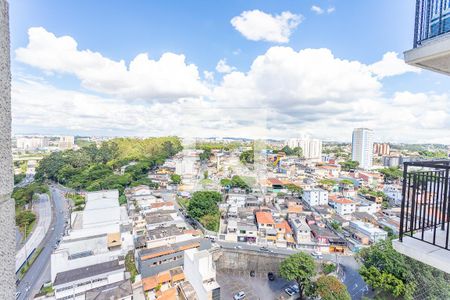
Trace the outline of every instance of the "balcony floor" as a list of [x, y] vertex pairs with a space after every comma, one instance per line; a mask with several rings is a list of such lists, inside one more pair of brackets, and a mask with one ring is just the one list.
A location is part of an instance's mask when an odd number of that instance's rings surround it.
[[[402, 243], [398, 239], [393, 241], [393, 246], [395, 250], [405, 255], [441, 270], [447, 273], [450, 273], [450, 251], [427, 243], [404, 235]], [[439, 228], [436, 232], [436, 245], [445, 246], [446, 236], [446, 231]], [[428, 242], [433, 242], [433, 230], [427, 230], [424, 234], [424, 240]], [[414, 235], [420, 238], [421, 236], [421, 232]]]

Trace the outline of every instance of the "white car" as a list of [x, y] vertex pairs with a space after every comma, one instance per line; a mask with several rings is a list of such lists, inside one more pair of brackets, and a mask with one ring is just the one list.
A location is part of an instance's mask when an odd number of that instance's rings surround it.
[[234, 247], [236, 248], [234, 249], [242, 249], [242, 246], [238, 245]]
[[322, 259], [323, 257], [322, 253], [318, 251], [315, 251], [311, 253], [312, 256], [318, 259]]
[[243, 291], [239, 291], [241, 292], [236, 293], [233, 298], [235, 299], [233, 300], [240, 300], [244, 299], [246, 295], [245, 294]]

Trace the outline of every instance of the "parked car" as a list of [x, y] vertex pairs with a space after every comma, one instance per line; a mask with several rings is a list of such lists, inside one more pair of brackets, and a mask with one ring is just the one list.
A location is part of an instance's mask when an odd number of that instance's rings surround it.
[[266, 247], [262, 247], [261, 246], [260, 251], [265, 252], [269, 252], [269, 249]]
[[299, 288], [298, 284], [295, 284], [289, 287], [296, 293], [299, 293]]
[[233, 298], [235, 299], [233, 300], [240, 300], [244, 299], [246, 295], [245, 294], [243, 291], [239, 291], [241, 292], [236, 293]]
[[269, 272], [268, 274], [268, 278], [270, 281], [274, 281], [275, 279], [275, 274], [273, 272]]
[[250, 272], [250, 276], [253, 277], [255, 277], [256, 274], [254, 270], [251, 270]]
[[236, 249], [242, 249], [242, 246], [238, 245], [238, 246], [233, 247]]
[[295, 292], [289, 287], [284, 290], [289, 296], [291, 296], [295, 294]]

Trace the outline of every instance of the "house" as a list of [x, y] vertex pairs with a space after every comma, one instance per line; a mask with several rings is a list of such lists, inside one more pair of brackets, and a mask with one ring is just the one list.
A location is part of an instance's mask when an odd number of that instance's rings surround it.
[[347, 215], [349, 215], [356, 211], [356, 204], [353, 200], [346, 198], [335, 198], [331, 203], [334, 208], [338, 214], [342, 216]]
[[306, 218], [303, 216], [298, 216], [290, 218], [289, 217], [289, 222], [293, 231], [293, 234], [295, 238], [296, 243], [299, 244], [306, 243], [310, 243], [311, 241], [311, 230], [309, 226], [306, 221]]
[[282, 222], [276, 223], [275, 228], [277, 232], [277, 238], [276, 243], [278, 247], [294, 247], [295, 245], [295, 241], [293, 237], [293, 234], [292, 229], [289, 224], [286, 220], [284, 220], [280, 221]]
[[258, 226], [258, 230], [265, 229], [273, 229], [275, 225], [275, 223], [271, 212], [263, 211], [258, 211], [255, 213], [257, 225]]

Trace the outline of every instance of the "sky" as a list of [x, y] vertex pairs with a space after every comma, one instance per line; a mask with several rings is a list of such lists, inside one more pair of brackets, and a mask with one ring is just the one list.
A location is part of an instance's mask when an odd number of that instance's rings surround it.
[[406, 65], [403, 61], [403, 52], [412, 48], [415, 1], [411, 0], [326, 0], [320, 1], [298, 0], [233, 0], [87, 1], [34, 0], [30, 1], [10, 1], [13, 133], [18, 134], [56, 134], [122, 136], [152, 136], [173, 135], [192, 137], [294, 138], [306, 134], [325, 140], [350, 141], [353, 128], [366, 127], [375, 130], [375, 140], [385, 142], [432, 143], [450, 143], [450, 77]]

